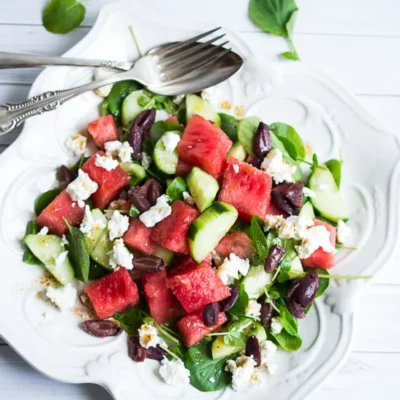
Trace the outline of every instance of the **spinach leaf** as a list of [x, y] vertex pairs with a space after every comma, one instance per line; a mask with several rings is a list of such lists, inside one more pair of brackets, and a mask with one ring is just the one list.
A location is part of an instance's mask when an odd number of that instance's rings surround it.
[[177, 130], [182, 132], [183, 131], [183, 127], [181, 124], [172, 122], [159, 121], [155, 123], [151, 126], [150, 133], [150, 138], [153, 146], [154, 146], [164, 133], [168, 131], [175, 131]]
[[188, 350], [185, 356], [184, 361], [186, 367], [190, 372], [190, 382], [194, 387], [203, 392], [208, 392], [221, 390], [227, 387], [231, 381], [231, 377], [229, 372], [225, 371], [225, 363], [230, 358], [225, 358], [213, 359], [210, 354], [209, 343], [202, 341]]
[[282, 123], [274, 123], [270, 125], [270, 128], [281, 142], [284, 144], [285, 148], [291, 157], [295, 160], [299, 159], [304, 159], [306, 155], [305, 149], [303, 141], [300, 136], [297, 132], [292, 126]]
[[70, 225], [68, 221], [64, 217], [64, 220], [68, 228], [69, 232], [67, 235], [67, 239], [69, 243], [68, 253], [68, 257], [74, 270], [76, 278], [83, 282], [87, 281], [89, 277], [90, 263], [90, 253], [88, 248], [87, 241], [85, 235], [81, 232], [79, 228], [74, 227]]
[[100, 108], [100, 112], [101, 116], [109, 115], [110, 114], [109, 107], [109, 103], [108, 99], [106, 99], [101, 103]]
[[271, 332], [269, 333], [281, 347], [285, 350], [289, 352], [293, 352], [298, 350], [301, 346], [302, 345], [302, 341], [300, 337], [295, 335], [290, 335], [284, 328], [279, 334], [275, 334]]
[[52, 189], [42, 194], [36, 199], [34, 209], [35, 209], [35, 213], [38, 217], [44, 209], [61, 193], [62, 189], [58, 188], [56, 189]]
[[241, 317], [245, 316], [247, 307], [249, 302], [249, 297], [245, 290], [244, 286], [242, 283], [238, 288], [238, 294], [239, 292], [238, 298], [235, 304], [234, 305], [229, 311], [230, 314], [237, 317]]
[[172, 201], [177, 200], [182, 200], [183, 196], [183, 192], [187, 191], [187, 187], [186, 182], [182, 177], [176, 177], [168, 186], [166, 191], [166, 195], [170, 197]]
[[123, 101], [132, 91], [141, 89], [142, 85], [136, 81], [130, 80], [118, 82], [113, 85], [111, 92], [107, 98], [108, 102], [108, 107], [111, 114], [118, 118], [121, 112], [121, 106]]
[[90, 279], [97, 279], [101, 278], [110, 273], [110, 271], [103, 267], [99, 264], [94, 261], [95, 260], [90, 259], [89, 278]]
[[251, 116], [246, 118], [239, 121], [238, 126], [238, 139], [248, 154], [254, 155], [253, 145], [255, 136], [257, 132], [258, 127], [261, 121], [258, 117]]
[[86, 9], [78, 0], [51, 0], [47, 6], [44, 9], [42, 17], [42, 22], [47, 31], [57, 34], [65, 34], [73, 30], [81, 24], [85, 17]]
[[234, 224], [231, 229], [231, 231], [238, 231], [246, 233], [249, 237], [250, 227], [251, 226], [247, 223], [238, 219]]
[[251, 220], [250, 231], [250, 238], [252, 239], [254, 247], [260, 260], [264, 260], [268, 255], [269, 251], [269, 247], [264, 233], [259, 224], [258, 217], [253, 216]]
[[292, 41], [292, 37], [295, 20], [298, 9], [294, 0], [250, 0], [249, 9], [250, 17], [254, 23], [266, 32], [278, 36], [284, 37], [288, 40], [290, 48], [289, 52], [282, 53], [282, 56], [288, 59], [294, 60], [298, 60], [299, 58]]
[[220, 127], [232, 141], [232, 142], [236, 142], [238, 139], [238, 120], [234, 117], [228, 114], [224, 113], [218, 113], [221, 122], [220, 123]]
[[129, 310], [121, 313], [117, 313], [112, 317], [120, 323], [121, 328], [125, 330], [129, 334], [137, 334], [137, 332], [147, 315], [138, 307], [134, 307]]
[[296, 336], [298, 335], [298, 324], [297, 319], [294, 318], [288, 309], [286, 304], [284, 300], [281, 298], [277, 300], [276, 305], [280, 313], [280, 317], [277, 317], [279, 321], [285, 330], [291, 335]]
[[140, 215], [140, 212], [136, 206], [132, 204], [130, 209], [129, 212], [129, 216], [132, 217], [136, 217]]
[[[33, 253], [27, 246], [25, 246], [26, 248], [23, 255], [23, 261], [28, 264], [35, 265], [42, 265], [42, 263]], [[36, 223], [35, 221], [29, 221], [27, 225], [26, 231], [26, 235], [30, 235], [31, 234], [35, 235], [39, 232], [40, 228]]]
[[332, 174], [336, 184], [337, 188], [340, 189], [341, 181], [341, 172], [343, 161], [340, 161], [336, 159], [332, 159], [328, 161], [325, 164], [328, 168]]

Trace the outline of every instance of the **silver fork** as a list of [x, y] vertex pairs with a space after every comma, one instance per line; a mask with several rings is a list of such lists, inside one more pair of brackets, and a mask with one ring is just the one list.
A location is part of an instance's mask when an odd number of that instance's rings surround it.
[[[49, 91], [20, 103], [11, 103], [0, 106], [0, 135], [7, 133], [32, 116], [39, 115], [45, 112], [55, 110], [66, 101], [82, 93], [124, 80], [136, 80], [155, 93], [169, 95], [175, 95], [187, 92], [190, 86], [192, 92], [195, 85], [189, 85], [190, 79], [195, 79], [198, 71], [206, 69], [210, 71], [210, 66], [217, 66], [224, 73], [215, 73], [215, 79], [209, 78], [209, 85], [202, 78], [201, 82], [202, 88], [211, 86], [226, 78], [236, 72], [242, 64], [243, 60], [229, 49], [223, 47], [227, 42], [217, 45], [212, 44], [226, 35], [220, 35], [202, 43], [197, 41], [216, 32], [220, 27], [191, 38], [185, 41], [161, 46], [138, 60], [129, 71], [119, 73], [107, 78], [70, 89], [59, 91]], [[227, 55], [231, 56], [226, 58], [231, 65], [217, 65], [219, 60], [224, 59]]]

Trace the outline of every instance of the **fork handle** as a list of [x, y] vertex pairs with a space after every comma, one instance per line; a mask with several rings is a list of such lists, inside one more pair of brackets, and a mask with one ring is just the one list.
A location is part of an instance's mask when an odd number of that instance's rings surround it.
[[15, 68], [26, 68], [44, 66], [71, 66], [94, 67], [106, 67], [124, 70], [128, 70], [133, 67], [133, 63], [127, 62], [107, 60], [96, 60], [60, 57], [44, 56], [7, 52], [0, 52], [0, 69]]

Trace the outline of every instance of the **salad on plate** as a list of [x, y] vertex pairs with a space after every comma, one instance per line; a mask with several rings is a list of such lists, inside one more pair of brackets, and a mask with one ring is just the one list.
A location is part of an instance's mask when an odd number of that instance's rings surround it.
[[89, 123], [86, 129], [73, 135], [65, 142], [68, 148], [79, 160], [73, 165], [59, 167], [57, 184], [35, 201], [35, 218], [28, 222], [25, 244], [24, 262], [43, 266], [55, 279], [55, 285], [46, 288], [46, 296], [59, 310], [68, 312], [79, 301], [96, 316], [81, 323], [82, 330], [100, 339], [126, 332], [129, 358], [138, 363], [151, 359], [159, 361], [159, 374], [169, 386], [190, 384], [201, 391], [217, 391], [229, 386], [238, 391], [245, 391], [262, 384], [279, 366], [276, 361], [276, 351], [295, 352], [303, 345], [297, 321], [306, 317], [316, 298], [322, 295], [329, 285], [329, 269], [334, 266], [336, 253], [350, 235], [345, 204], [340, 193], [342, 160], [331, 159], [322, 163], [292, 126], [279, 122], [267, 124], [255, 116], [238, 119], [228, 113], [217, 113], [209, 100], [210, 91], [172, 98], [151, 93], [133, 81], [124, 81], [102, 90], [101, 117]]

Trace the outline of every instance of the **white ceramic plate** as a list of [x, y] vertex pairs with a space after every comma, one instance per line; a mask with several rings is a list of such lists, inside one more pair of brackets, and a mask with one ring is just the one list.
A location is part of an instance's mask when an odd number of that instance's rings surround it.
[[[92, 93], [87, 93], [67, 103], [57, 111], [29, 120], [19, 138], [0, 158], [0, 174], [2, 185], [0, 196], [0, 249], [2, 270], [0, 282], [0, 335], [39, 371], [57, 380], [74, 383], [96, 383], [106, 388], [118, 400], [137, 398], [154, 399], [239, 399], [243, 396], [228, 389], [221, 393], [201, 393], [191, 387], [179, 388], [169, 387], [159, 379], [156, 361], [137, 364], [129, 360], [125, 335], [101, 340], [89, 336], [79, 328], [79, 321], [74, 313], [61, 313], [36, 297], [41, 288], [37, 280], [43, 272], [39, 267], [22, 264], [22, 240], [27, 220], [32, 218], [34, 199], [54, 183], [56, 167], [71, 160], [64, 144], [67, 137], [97, 117], [97, 109], [100, 99]], [[345, 161], [344, 168], [343, 191], [350, 208], [353, 236], [351, 244], [359, 249], [355, 252], [340, 251], [334, 273], [350, 275], [373, 274], [388, 261], [391, 249], [398, 235], [399, 147], [397, 139], [365, 112], [349, 94], [322, 73], [314, 71], [300, 63], [269, 63], [253, 54], [237, 36], [230, 32], [229, 37], [235, 49], [245, 58], [245, 65], [232, 79], [221, 85], [222, 98], [231, 102], [231, 111], [259, 116], [266, 122], [282, 121], [295, 126], [304, 139], [312, 142], [321, 159], [338, 158], [341, 150]], [[255, 399], [299, 400], [304, 398], [344, 361], [351, 341], [356, 300], [366, 285], [359, 281], [333, 281], [324, 301], [319, 300], [306, 319], [299, 324], [305, 346], [295, 354], [279, 353], [279, 371], [272, 377], [266, 377], [266, 385], [250, 394]], [[138, 56], [127, 26], [134, 25], [140, 36], [143, 48], [147, 49], [166, 41], [181, 39], [212, 27], [184, 21], [164, 20], [157, 12], [142, 17], [140, 10], [130, 2], [107, 6], [101, 11], [97, 23], [85, 39], [68, 52], [68, 56], [119, 59], [134, 59]], [[34, 83], [30, 96], [49, 90], [71, 87], [91, 79], [91, 70], [59, 68], [45, 70]]]

